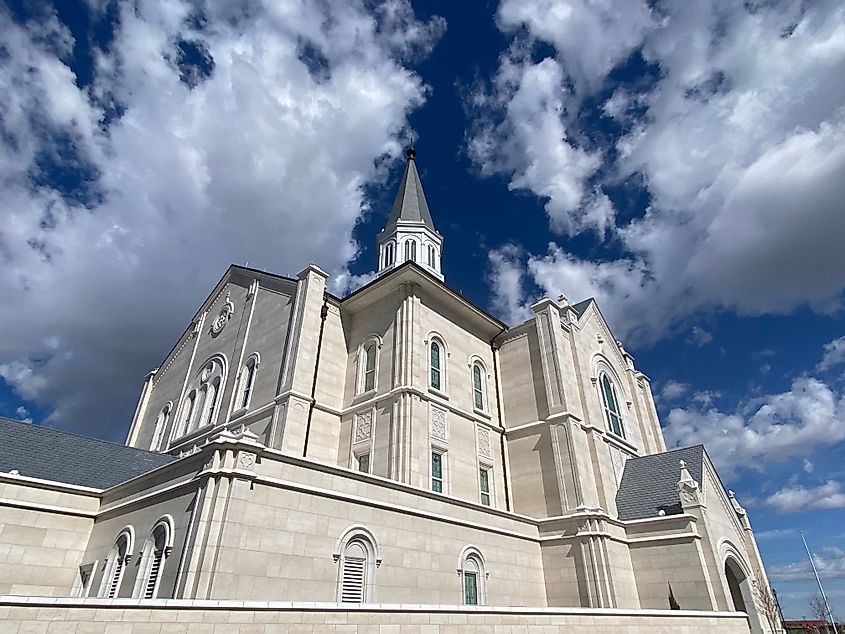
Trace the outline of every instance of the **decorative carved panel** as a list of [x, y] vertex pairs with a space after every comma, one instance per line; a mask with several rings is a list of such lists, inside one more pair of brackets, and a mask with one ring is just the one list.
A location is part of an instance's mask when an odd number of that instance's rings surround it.
[[484, 426], [478, 425], [477, 427], [478, 449], [479, 456], [483, 458], [492, 459], [492, 450], [490, 434], [490, 430]]
[[448, 442], [448, 432], [447, 411], [438, 407], [432, 406], [430, 409], [430, 432], [431, 438], [444, 442]]
[[373, 414], [372, 410], [367, 410], [355, 415], [355, 427], [353, 439], [353, 443], [369, 441], [371, 437], [372, 429], [372, 418]]

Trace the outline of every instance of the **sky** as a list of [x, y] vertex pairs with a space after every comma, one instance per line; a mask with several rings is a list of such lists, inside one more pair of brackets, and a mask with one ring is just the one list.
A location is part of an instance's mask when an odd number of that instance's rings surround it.
[[14, 0], [0, 6], [0, 329], [0, 415], [123, 442], [146, 372], [156, 367], [231, 262], [291, 275], [313, 261], [331, 273], [331, 291], [343, 295], [371, 278], [376, 261], [374, 237], [385, 221], [403, 168], [402, 150], [412, 138], [429, 205], [444, 242], [442, 269], [448, 284], [510, 324], [520, 323], [540, 296], [595, 297], [615, 334], [651, 380], [669, 446], [705, 444], [723, 480], [749, 511], [770, 579], [788, 618], [808, 617], [807, 599], [817, 593], [798, 530], [804, 530], [834, 611], [845, 616], [845, 177], [845, 5], [836, 1], [502, 0], [497, 2], [221, 1]]

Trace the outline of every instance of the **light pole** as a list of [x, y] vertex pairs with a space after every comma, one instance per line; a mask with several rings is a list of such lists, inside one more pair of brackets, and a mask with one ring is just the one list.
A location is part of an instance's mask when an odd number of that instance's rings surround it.
[[803, 531], [799, 531], [804, 545], [810, 561], [812, 570], [816, 579], [826, 610], [833, 628], [834, 634], [838, 634], [837, 626], [825, 594], [812, 557], [807, 544]]

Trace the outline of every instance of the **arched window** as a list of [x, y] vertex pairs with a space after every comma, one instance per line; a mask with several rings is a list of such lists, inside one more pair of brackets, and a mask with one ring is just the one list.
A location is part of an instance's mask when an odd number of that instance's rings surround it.
[[247, 361], [242, 370], [239, 403], [239, 408], [247, 408], [250, 402], [259, 362], [258, 354], [254, 353]]
[[467, 546], [460, 555], [458, 572], [461, 582], [463, 605], [486, 605], [486, 574], [483, 556], [476, 547]]
[[365, 339], [360, 345], [358, 349], [357, 360], [356, 394], [361, 394], [376, 389], [377, 385], [379, 357], [379, 351], [381, 347], [381, 339], [377, 334], [372, 334]]
[[144, 546], [139, 564], [139, 569], [132, 597], [149, 599], [157, 597], [161, 578], [161, 574], [167, 558], [172, 550], [173, 532], [173, 522], [169, 515], [158, 521], [154, 526]]
[[385, 251], [384, 266], [387, 267], [393, 265], [394, 261], [394, 242], [388, 242], [385, 247]]
[[134, 529], [130, 526], [123, 529], [119, 534], [106, 560], [103, 575], [97, 597], [104, 598], [114, 598], [118, 596], [126, 567], [131, 559], [134, 537]]
[[486, 373], [480, 362], [475, 362], [472, 366], [473, 405], [475, 409], [481, 410], [485, 410], [486, 394], [486, 379]]
[[416, 240], [410, 239], [405, 241], [405, 260], [409, 260], [416, 261]]
[[436, 262], [435, 253], [435, 249], [433, 245], [428, 245], [428, 264], [433, 270], [435, 267], [435, 260]]
[[606, 372], [602, 372], [599, 377], [599, 382], [603, 405], [608, 427], [614, 434], [623, 438], [625, 437], [624, 429], [615, 386]]
[[197, 429], [214, 423], [218, 410], [220, 394], [226, 371], [226, 361], [222, 355], [216, 355], [203, 364], [189, 388], [187, 399], [182, 410], [182, 419], [176, 437], [191, 433]]
[[444, 365], [443, 354], [443, 344], [439, 339], [433, 338], [430, 344], [430, 386], [435, 389], [442, 390], [444, 385], [443, 376]]
[[374, 601], [374, 587], [375, 569], [380, 565], [381, 560], [378, 554], [378, 546], [373, 536], [365, 527], [354, 526], [347, 529], [337, 542], [334, 557], [339, 564], [337, 600], [343, 603], [369, 603]]
[[157, 417], [151, 443], [150, 448], [151, 451], [157, 451], [161, 449], [160, 445], [162, 441], [166, 428], [168, 424], [172, 408], [172, 403], [168, 402], [161, 411]]

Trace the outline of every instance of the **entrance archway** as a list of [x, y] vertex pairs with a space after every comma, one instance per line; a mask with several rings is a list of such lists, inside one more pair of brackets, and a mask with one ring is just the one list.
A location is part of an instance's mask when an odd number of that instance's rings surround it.
[[741, 584], [747, 583], [747, 578], [738, 564], [734, 559], [728, 558], [725, 563], [725, 574], [734, 608], [737, 611], [748, 612], [744, 598]]

